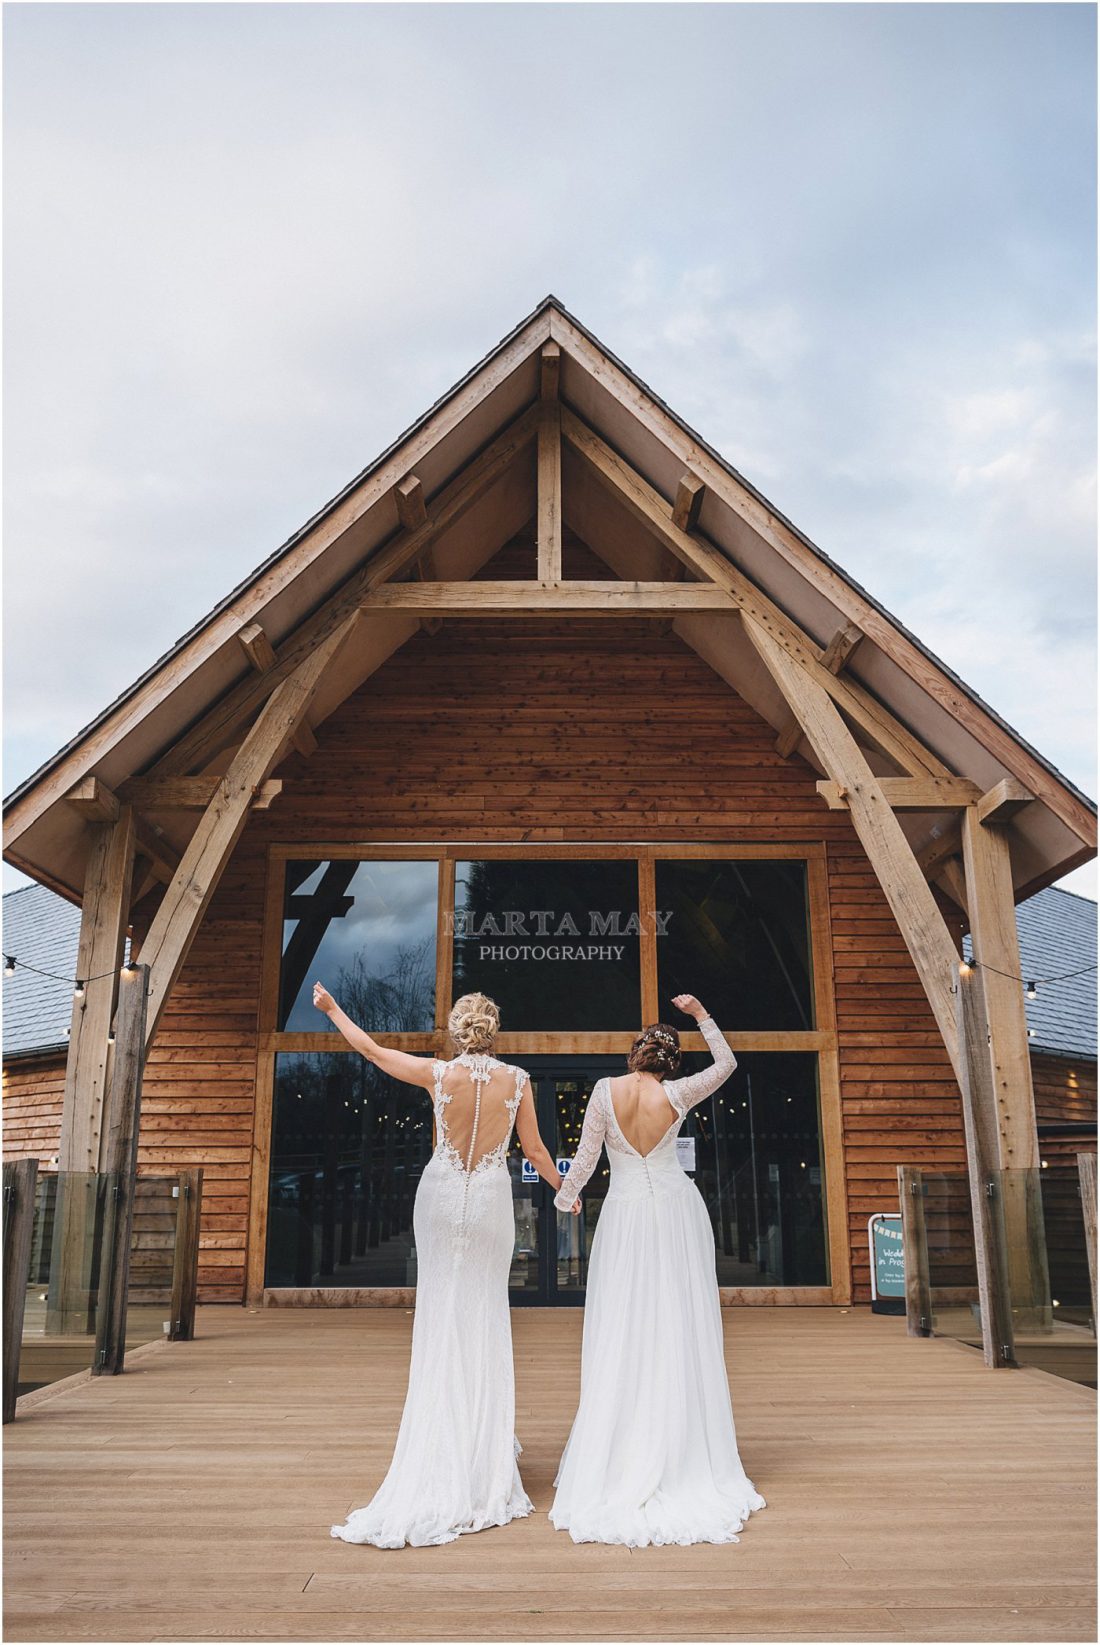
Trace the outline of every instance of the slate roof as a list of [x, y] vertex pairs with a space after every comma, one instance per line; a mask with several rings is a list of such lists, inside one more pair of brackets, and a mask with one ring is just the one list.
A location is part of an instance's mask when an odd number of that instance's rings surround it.
[[[1097, 1058], [1097, 903], [1053, 886], [1017, 905], [1016, 911], [1023, 978], [1038, 981], [1037, 998], [1025, 1001], [1028, 1027], [1035, 1031], [1030, 1043], [1033, 1050], [1093, 1060]], [[1079, 976], [1043, 985], [1039, 980], [1092, 966]], [[970, 936], [963, 938], [966, 958], [973, 956]]]
[[47, 978], [18, 965], [14, 976], [2, 978], [3, 1004], [3, 1052], [4, 1058], [66, 1049], [73, 1001], [71, 978], [75, 978], [81, 910], [43, 886], [33, 885], [3, 895], [2, 952], [56, 976]]
[[[81, 910], [43, 886], [31, 885], [3, 895], [2, 952], [69, 979], [75, 975]], [[72, 982], [51, 980], [18, 967], [14, 975], [3, 977], [3, 1049], [5, 1057], [65, 1047], [73, 1003]]]

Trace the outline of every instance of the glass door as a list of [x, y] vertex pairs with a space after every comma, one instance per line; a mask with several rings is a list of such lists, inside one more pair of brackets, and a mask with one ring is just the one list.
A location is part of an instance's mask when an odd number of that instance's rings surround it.
[[[604, 1156], [587, 1186], [581, 1215], [562, 1214], [554, 1207], [552, 1189], [537, 1176], [514, 1137], [509, 1162], [513, 1188], [516, 1238], [510, 1284], [512, 1305], [529, 1306], [583, 1305], [591, 1244], [610, 1173]], [[529, 1057], [517, 1056], [516, 1060], [530, 1072], [542, 1138], [562, 1169], [573, 1158], [579, 1139], [585, 1111], [594, 1084], [601, 1075], [622, 1071], [621, 1057]]]

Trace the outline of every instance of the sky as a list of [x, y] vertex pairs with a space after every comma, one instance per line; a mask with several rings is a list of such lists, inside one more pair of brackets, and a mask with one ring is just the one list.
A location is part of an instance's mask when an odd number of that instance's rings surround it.
[[[263, 4], [5, 6], [5, 793], [64, 743], [440, 395], [550, 290], [765, 494], [1074, 782], [1095, 797], [1095, 13], [1091, 5]], [[1062, 883], [1095, 897], [1093, 864]]]

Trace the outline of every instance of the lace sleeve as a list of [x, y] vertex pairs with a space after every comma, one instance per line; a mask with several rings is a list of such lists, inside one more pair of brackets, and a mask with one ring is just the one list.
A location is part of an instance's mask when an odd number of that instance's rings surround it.
[[717, 1090], [737, 1067], [736, 1059], [712, 1017], [708, 1016], [700, 1020], [699, 1027], [715, 1060], [710, 1066], [676, 1081], [666, 1082], [665, 1091], [673, 1105], [682, 1115]]
[[554, 1200], [555, 1206], [562, 1211], [570, 1211], [599, 1162], [606, 1130], [606, 1115], [603, 1098], [604, 1080], [599, 1080], [593, 1089], [587, 1105], [577, 1150], [570, 1167]]

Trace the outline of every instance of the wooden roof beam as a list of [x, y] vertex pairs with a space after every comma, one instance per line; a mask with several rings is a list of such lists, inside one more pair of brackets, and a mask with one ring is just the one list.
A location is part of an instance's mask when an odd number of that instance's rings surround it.
[[926, 877], [934, 875], [940, 865], [952, 857], [961, 856], [962, 850], [961, 822], [957, 819], [947, 827], [938, 831], [930, 842], [916, 854], [918, 865]]
[[700, 445], [696, 438], [564, 313], [551, 312], [550, 335], [579, 368], [587, 371], [636, 419], [645, 432], [702, 475], [712, 493], [849, 620], [858, 624], [868, 638], [932, 699], [1009, 770], [1014, 772], [1095, 853], [1097, 834], [1096, 812], [1069, 790], [1022, 745], [1010, 728], [1000, 723], [910, 637], [900, 630], [894, 618], [877, 608], [777, 515], [772, 506]]
[[250, 728], [227, 771], [220, 778], [153, 919], [141, 950], [142, 961], [150, 966], [150, 977], [146, 1045], [152, 1042], [166, 1002], [226, 864], [245, 825], [254, 798], [303, 717], [328, 667], [356, 627], [357, 615], [354, 611], [324, 638], [273, 691]]
[[786, 724], [781, 728], [777, 736], [775, 746], [776, 753], [782, 758], [786, 759], [792, 756], [803, 736], [801, 724], [794, 715], [790, 714], [787, 718]]
[[688, 471], [679, 480], [672, 508], [672, 523], [677, 529], [689, 533], [696, 529], [700, 510], [705, 492], [705, 484], [699, 477]]
[[402, 528], [410, 532], [417, 530], [426, 524], [428, 519], [424, 488], [418, 476], [410, 473], [394, 489], [394, 497], [399, 521]]
[[958, 957], [948, 927], [905, 835], [873, 772], [830, 696], [758, 622], [742, 613], [742, 623], [750, 642], [801, 725], [816, 756], [833, 781], [846, 791], [851, 820], [889, 903], [916, 968], [957, 1076], [961, 1066], [954, 994]]
[[551, 341], [544, 344], [540, 352], [539, 385], [539, 398], [544, 402], [558, 400], [560, 391], [560, 378], [561, 348], [556, 342]]
[[65, 796], [66, 801], [87, 821], [95, 823], [115, 822], [119, 815], [119, 801], [117, 795], [96, 776], [90, 775], [81, 779]]
[[179, 865], [180, 853], [165, 837], [158, 826], [145, 817], [135, 815], [135, 847], [138, 854], [146, 860], [154, 877], [166, 884], [170, 882]]
[[276, 654], [264, 627], [257, 622], [253, 622], [238, 631], [237, 638], [249, 662], [257, 673], [264, 674], [276, 664]]
[[908, 775], [951, 776], [946, 766], [856, 681], [835, 676], [823, 666], [821, 648], [716, 548], [699, 533], [686, 533], [673, 524], [671, 505], [574, 413], [562, 406], [562, 434], [587, 463], [597, 479], [667, 547], [697, 573], [727, 591], [745, 614], [759, 624], [846, 711], [868, 739]]
[[[884, 797], [894, 810], [917, 811], [944, 809], [961, 809], [978, 801], [981, 791], [979, 785], [962, 778], [899, 778], [879, 777], [878, 783]], [[817, 781], [817, 790], [831, 810], [848, 810], [848, 796], [835, 781]]]
[[562, 578], [562, 482], [560, 405], [556, 401], [543, 404], [538, 427], [537, 454], [537, 576], [540, 583], [550, 586], [560, 583]]
[[395, 610], [472, 617], [500, 613], [522, 616], [551, 616], [558, 613], [611, 618], [632, 614], [663, 615], [695, 611], [736, 613], [736, 605], [724, 591], [709, 583], [661, 583], [598, 581], [567, 581], [548, 586], [536, 581], [479, 581], [428, 583], [391, 583], [370, 593], [363, 601], [364, 611]]
[[1034, 794], [1015, 778], [1004, 778], [977, 800], [977, 816], [978, 823], [1004, 822], [1035, 799]]
[[281, 644], [274, 665], [239, 682], [146, 773], [160, 776], [189, 774], [231, 743], [241, 728], [280, 684], [357, 609], [368, 592], [408, 569], [440, 533], [457, 522], [496, 482], [535, 438], [539, 408], [535, 405], [513, 422], [433, 500], [426, 525], [413, 532], [402, 532], [381, 548]]
[[836, 676], [848, 665], [856, 649], [865, 637], [862, 630], [853, 623], [837, 631], [829, 642], [822, 656], [822, 665]]
[[[277, 665], [277, 655], [265, 631], [260, 623], [253, 623], [238, 632], [237, 638], [254, 669], [261, 674], [266, 674]], [[317, 750], [317, 739], [307, 719], [303, 718], [296, 728], [291, 739], [294, 749], [307, 759]], [[261, 805], [257, 800], [254, 809], [266, 809], [271, 802], [270, 797]]]
[[[119, 790], [120, 798], [142, 810], [203, 810], [210, 803], [221, 779], [218, 775], [176, 778], [135, 778], [121, 784]], [[259, 786], [252, 799], [252, 809], [267, 810], [283, 790], [282, 779], [268, 779]]]

